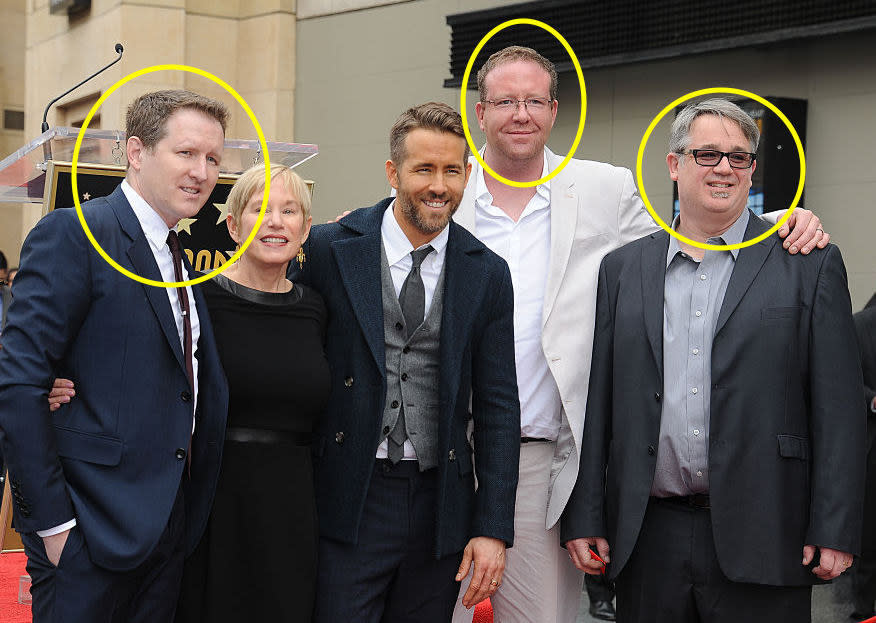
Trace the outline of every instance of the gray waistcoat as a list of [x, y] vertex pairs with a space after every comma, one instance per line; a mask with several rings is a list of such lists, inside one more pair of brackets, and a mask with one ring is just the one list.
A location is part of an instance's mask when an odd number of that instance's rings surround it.
[[392, 431], [398, 418], [400, 405], [404, 405], [406, 432], [417, 454], [420, 471], [439, 465], [437, 444], [439, 409], [439, 347], [444, 285], [444, 269], [440, 273], [429, 311], [420, 327], [407, 339], [404, 318], [393, 283], [385, 250], [381, 247], [382, 273], [382, 297], [384, 316], [385, 354], [387, 381], [387, 396], [381, 431], [381, 442]]

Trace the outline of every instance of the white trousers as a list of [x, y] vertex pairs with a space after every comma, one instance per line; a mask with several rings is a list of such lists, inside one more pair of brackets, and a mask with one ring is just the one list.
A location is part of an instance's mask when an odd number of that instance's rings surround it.
[[[549, 530], [545, 529], [551, 466], [556, 444], [545, 442], [530, 442], [521, 445], [519, 478], [516, 499], [514, 546], [506, 551], [506, 565], [501, 586], [491, 599], [495, 623], [576, 623], [583, 584], [583, 574], [574, 567], [566, 550], [559, 545], [559, 524]], [[466, 610], [461, 601], [470, 581], [470, 577], [463, 580], [453, 617], [453, 623], [471, 623], [474, 609]]]

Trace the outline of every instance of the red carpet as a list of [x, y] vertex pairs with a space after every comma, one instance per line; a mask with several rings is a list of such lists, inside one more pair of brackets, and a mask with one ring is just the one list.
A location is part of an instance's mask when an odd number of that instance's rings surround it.
[[31, 623], [31, 609], [29, 605], [18, 604], [19, 577], [26, 574], [25, 568], [26, 558], [23, 553], [2, 553], [0, 557], [0, 620], [4, 623]]

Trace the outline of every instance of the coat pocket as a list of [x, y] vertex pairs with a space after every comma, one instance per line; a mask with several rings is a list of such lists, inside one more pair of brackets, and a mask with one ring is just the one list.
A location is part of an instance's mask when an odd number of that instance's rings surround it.
[[804, 460], [809, 460], [809, 446], [807, 438], [791, 435], [782, 434], [777, 436], [778, 442], [779, 455], [786, 458], [794, 458]]
[[55, 427], [56, 438], [58, 449], [58, 454], [62, 457], [108, 466], [115, 466], [120, 463], [123, 445], [121, 439], [107, 435], [86, 432], [64, 427]]

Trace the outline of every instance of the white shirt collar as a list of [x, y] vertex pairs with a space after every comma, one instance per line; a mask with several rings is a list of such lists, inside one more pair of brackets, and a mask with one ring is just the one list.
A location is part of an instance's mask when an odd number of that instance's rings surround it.
[[[401, 228], [394, 214], [394, 207], [396, 199], [388, 207], [383, 216], [381, 232], [388, 263], [391, 267], [415, 249]], [[441, 254], [447, 244], [449, 236], [449, 223], [436, 237], [427, 243], [432, 246], [436, 253], [436, 256]]]
[[[475, 188], [475, 199], [476, 207], [483, 209], [487, 208], [492, 205], [493, 198], [486, 185], [485, 178], [485, 172], [482, 166], [478, 166], [476, 171]], [[536, 186], [536, 194], [544, 200], [537, 204], [548, 208], [550, 204], [550, 180]], [[542, 178], [549, 173], [547, 154], [546, 147], [543, 156], [543, 161]], [[482, 156], [485, 149], [485, 145], [480, 152]]]
[[167, 237], [170, 230], [159, 214], [146, 202], [128, 182], [125, 178], [121, 184], [121, 188], [133, 210], [151, 246], [157, 250], [167, 247]]

